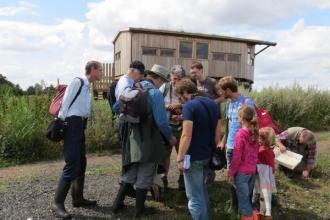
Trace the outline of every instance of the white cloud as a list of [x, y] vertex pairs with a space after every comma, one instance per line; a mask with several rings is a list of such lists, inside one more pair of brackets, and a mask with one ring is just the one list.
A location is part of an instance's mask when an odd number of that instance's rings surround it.
[[14, 7], [0, 7], [0, 16], [15, 16], [20, 14], [31, 15], [38, 15], [37, 11], [36, 13], [37, 6], [34, 4], [30, 3], [26, 1], [20, 1], [18, 6]]
[[274, 48], [269, 49], [257, 57], [256, 70], [255, 69], [256, 77], [256, 87], [261, 87], [276, 82], [280, 85], [286, 85], [291, 84], [296, 81], [304, 86], [313, 85], [323, 89], [330, 89], [330, 64], [328, 60], [330, 56], [330, 44], [327, 37], [330, 36], [330, 26], [306, 26], [303, 20], [299, 20], [293, 27], [292, 29], [273, 32], [274, 41], [279, 44]]
[[[302, 18], [307, 8], [328, 8], [329, 4], [325, 1], [317, 0], [295, 0], [287, 1], [257, 0], [252, 2], [244, 0], [181, 0], [160, 0], [156, 1], [146, 0], [135, 1], [131, 0], [106, 0], [96, 3], [89, 3], [85, 22], [79, 22], [69, 18], [65, 19], [54, 25], [44, 25], [38, 23], [0, 20], [0, 73], [4, 73], [11, 80], [21, 85], [25, 88], [41, 80], [54, 83], [57, 77], [66, 82], [75, 74], [83, 73], [84, 64], [92, 58], [104, 62], [112, 62], [113, 58], [112, 41], [116, 33], [123, 28], [132, 27], [158, 28], [216, 34], [273, 41], [279, 44], [275, 47], [271, 47], [256, 57], [255, 86], [259, 88], [274, 82], [284, 85], [291, 83], [295, 80], [305, 85], [310, 84], [317, 84], [324, 88], [328, 88], [330, 65], [327, 59], [330, 55], [330, 46], [327, 38], [330, 34], [329, 26], [306, 26], [303, 19], [297, 21], [295, 25], [287, 29], [274, 29], [274, 25], [283, 22], [291, 16], [298, 16]], [[8, 8], [0, 8], [0, 16], [6, 14], [11, 15], [28, 12], [23, 10], [9, 13]], [[19, 6], [34, 10], [37, 6], [22, 1]]]

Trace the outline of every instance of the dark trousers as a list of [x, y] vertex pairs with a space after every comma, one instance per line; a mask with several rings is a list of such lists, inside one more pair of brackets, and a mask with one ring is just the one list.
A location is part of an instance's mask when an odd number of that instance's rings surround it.
[[64, 153], [65, 165], [63, 169], [62, 177], [65, 181], [69, 182], [80, 176], [84, 176], [86, 169], [86, 164], [85, 141], [85, 136], [84, 131], [86, 127], [87, 120], [81, 117], [77, 116], [71, 116], [66, 119], [67, 125], [65, 130], [64, 145]]

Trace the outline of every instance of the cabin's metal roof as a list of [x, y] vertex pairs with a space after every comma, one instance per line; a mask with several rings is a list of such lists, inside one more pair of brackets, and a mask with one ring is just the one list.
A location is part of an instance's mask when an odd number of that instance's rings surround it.
[[137, 28], [129, 27], [118, 32], [115, 37], [113, 41], [113, 43], [114, 43], [122, 32], [143, 33], [155, 34], [160, 35], [164, 35], [177, 36], [186, 37], [201, 38], [208, 39], [221, 40], [239, 42], [243, 42], [249, 44], [257, 45], [261, 45], [276, 46], [277, 43], [268, 41], [257, 40], [253, 39], [241, 38], [227, 36], [210, 34], [197, 33], [180, 31], [176, 31], [159, 29], [155, 29]]

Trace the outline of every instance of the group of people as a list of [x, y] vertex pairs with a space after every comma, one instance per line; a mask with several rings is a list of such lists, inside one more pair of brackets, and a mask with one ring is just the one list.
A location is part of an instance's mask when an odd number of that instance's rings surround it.
[[[258, 129], [258, 120], [254, 103], [252, 99], [243, 95], [238, 92], [238, 83], [234, 78], [229, 76], [221, 78], [218, 82], [204, 73], [202, 64], [196, 61], [191, 65], [189, 77], [182, 66], [176, 65], [169, 69], [163, 66], [155, 64], [150, 70], [145, 70], [144, 64], [139, 61], [133, 61], [130, 65], [128, 70], [118, 81], [115, 90], [116, 102], [111, 109], [119, 115], [119, 128], [122, 151], [122, 174], [120, 182], [120, 187], [111, 208], [113, 213], [117, 213], [125, 209], [124, 201], [126, 196], [133, 194], [136, 200], [135, 211], [135, 218], [143, 217], [147, 212], [145, 205], [146, 196], [157, 174], [161, 175], [164, 187], [168, 187], [167, 177], [169, 170], [171, 153], [174, 147], [177, 153], [177, 165], [179, 174], [178, 185], [179, 190], [185, 190], [188, 200], [188, 209], [193, 219], [211, 219], [210, 203], [208, 195], [208, 186], [215, 180], [215, 172], [209, 169], [209, 165], [216, 148], [225, 149], [226, 153], [228, 176], [228, 182], [231, 186], [231, 209], [240, 211], [241, 219], [257, 219], [259, 210], [264, 219], [271, 219], [271, 194], [276, 190], [274, 178], [275, 166], [275, 156], [272, 149], [277, 144], [283, 153], [287, 148], [304, 156], [297, 169], [305, 177], [309, 176], [314, 164], [316, 155], [316, 142], [312, 132], [304, 128], [294, 127], [287, 130], [276, 136], [272, 128], [266, 127]], [[83, 195], [85, 170], [86, 170], [85, 141], [84, 132], [90, 110], [90, 99], [89, 84], [102, 77], [102, 64], [96, 61], [91, 61], [86, 64], [86, 73], [82, 82], [75, 78], [66, 90], [59, 115], [67, 124], [64, 140], [64, 151], [65, 165], [55, 195], [53, 209], [59, 217], [70, 219], [71, 215], [65, 210], [64, 201], [71, 186], [73, 206], [95, 206], [97, 202], [85, 199]], [[146, 102], [147, 114], [136, 123], [129, 121], [121, 101], [128, 88], [136, 88], [141, 94], [146, 93]], [[225, 131], [221, 132], [221, 113], [220, 104], [226, 100], [226, 127]], [[71, 103], [81, 85], [81, 91], [75, 102]]]

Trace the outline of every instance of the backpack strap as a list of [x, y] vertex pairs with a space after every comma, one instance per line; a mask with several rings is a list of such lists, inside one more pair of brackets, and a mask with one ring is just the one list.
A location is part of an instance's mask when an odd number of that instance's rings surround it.
[[214, 139], [215, 133], [215, 127], [213, 126], [212, 125], [211, 111], [210, 110], [205, 103], [205, 102], [200, 99], [196, 98], [196, 100], [198, 100], [206, 111], [207, 111], [208, 117], [208, 121], [210, 125], [210, 131], [211, 139], [211, 143], [213, 142], [214, 147], [215, 145]]
[[[243, 98], [242, 105], [246, 105], [246, 100], [251, 97], [246, 96]], [[255, 111], [258, 109], [256, 105], [255, 106], [255, 102], [254, 105]]]
[[76, 95], [75, 96], [72, 101], [68, 108], [69, 111], [70, 108], [76, 100], [79, 95], [80, 95], [82, 88], [84, 84], [83, 79], [79, 77], [76, 77], [80, 79], [81, 84]]

